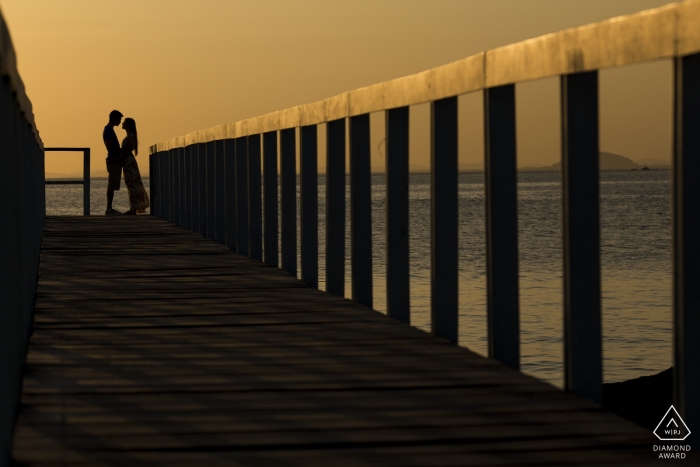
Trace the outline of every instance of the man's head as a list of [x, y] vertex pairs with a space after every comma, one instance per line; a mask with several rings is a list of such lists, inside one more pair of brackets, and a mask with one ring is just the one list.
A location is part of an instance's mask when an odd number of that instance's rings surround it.
[[110, 112], [109, 117], [109, 125], [114, 126], [120, 125], [123, 114], [117, 110], [114, 110]]

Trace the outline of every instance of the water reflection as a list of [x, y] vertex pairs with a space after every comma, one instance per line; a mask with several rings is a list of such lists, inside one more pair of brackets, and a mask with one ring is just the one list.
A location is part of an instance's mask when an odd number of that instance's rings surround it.
[[[603, 172], [601, 178], [601, 226], [603, 309], [604, 377], [606, 382], [618, 381], [657, 372], [669, 367], [672, 359], [670, 192], [670, 173], [666, 171], [639, 172]], [[561, 225], [560, 185], [558, 173], [520, 173], [518, 186], [522, 370], [561, 387], [563, 348]], [[486, 354], [484, 197], [483, 174], [460, 174], [459, 184], [460, 343], [477, 352]], [[412, 324], [429, 331], [430, 275], [430, 182], [428, 174], [412, 174], [410, 180], [410, 219]], [[383, 312], [386, 307], [385, 295], [384, 208], [384, 175], [374, 175], [373, 180], [374, 288], [375, 308]], [[47, 214], [82, 214], [82, 186], [47, 186]], [[325, 177], [319, 176], [319, 261], [320, 287], [324, 289], [325, 269]], [[94, 179], [92, 183], [92, 212], [99, 215], [104, 211], [106, 180]], [[347, 241], [346, 296], [350, 297], [350, 243], [348, 230]], [[128, 210], [127, 196], [115, 195], [115, 209]], [[349, 200], [347, 213], [349, 230]]]

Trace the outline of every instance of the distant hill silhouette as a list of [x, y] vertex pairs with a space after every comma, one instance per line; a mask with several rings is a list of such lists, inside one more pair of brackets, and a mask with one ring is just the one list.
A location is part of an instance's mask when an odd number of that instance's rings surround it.
[[[628, 158], [617, 154], [601, 151], [599, 159], [600, 170], [623, 170], [640, 169], [644, 166], [637, 164]], [[560, 162], [550, 165], [551, 169], [559, 170], [561, 166]]]

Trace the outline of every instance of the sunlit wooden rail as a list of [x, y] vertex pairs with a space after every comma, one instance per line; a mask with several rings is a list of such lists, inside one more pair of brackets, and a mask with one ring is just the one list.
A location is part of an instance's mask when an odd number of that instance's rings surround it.
[[[153, 214], [223, 243], [235, 251], [277, 266], [297, 274], [296, 137], [300, 138], [300, 279], [313, 286], [318, 285], [317, 172], [317, 125], [327, 124], [327, 171], [326, 280], [329, 293], [344, 295], [345, 138], [349, 138], [352, 299], [369, 307], [373, 305], [369, 113], [386, 113], [386, 248], [387, 308], [389, 316], [410, 323], [408, 260], [408, 126], [410, 105], [431, 102], [431, 239], [431, 294], [432, 333], [457, 343], [458, 293], [457, 95], [483, 90], [485, 122], [485, 168], [489, 355], [514, 369], [519, 367], [518, 251], [517, 244], [515, 83], [559, 75], [561, 92], [565, 379], [566, 389], [600, 402], [602, 395], [601, 292], [599, 225], [599, 172], [598, 69], [671, 58], [675, 72], [674, 96], [673, 213], [675, 404], [689, 425], [700, 425], [700, 241], [700, 121], [700, 1], [692, 0], [555, 33], [481, 53], [425, 72], [350, 91], [321, 101], [199, 131], [151, 147]], [[278, 249], [278, 156], [280, 169], [281, 217], [281, 253]]]
[[227, 246], [153, 217], [47, 217], [39, 271], [34, 330], [29, 344], [19, 417], [13, 443], [12, 458], [21, 466], [220, 466], [243, 465], [327, 466], [416, 465], [649, 465], [657, 460], [651, 449], [652, 433], [602, 409], [592, 401], [558, 389], [349, 300], [316, 289], [280, 269], [232, 252]]

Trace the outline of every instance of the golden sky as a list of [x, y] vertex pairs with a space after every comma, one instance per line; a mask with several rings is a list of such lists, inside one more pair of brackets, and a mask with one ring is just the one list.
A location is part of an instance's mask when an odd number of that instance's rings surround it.
[[[146, 176], [148, 148], [151, 144], [202, 129], [333, 96], [341, 92], [428, 69], [485, 50], [540, 35], [666, 4], [665, 0], [350, 0], [119, 0], [0, 0], [17, 51], [19, 68], [34, 108], [37, 123], [45, 146], [91, 146], [93, 170], [104, 171], [105, 150], [100, 136], [110, 110], [117, 109], [137, 121], [142, 151], [138, 160]], [[601, 71], [601, 149], [624, 155], [640, 163], [671, 158], [671, 61]], [[559, 159], [558, 80], [551, 79], [517, 85], [518, 139], [518, 165], [523, 166], [550, 165]], [[460, 163], [480, 164], [483, 157], [482, 101], [480, 92], [460, 98]], [[428, 105], [419, 106], [412, 111], [411, 164], [428, 167]], [[46, 153], [46, 172], [78, 173], [82, 166], [80, 154]], [[381, 166], [382, 115], [373, 115], [373, 166]]]

